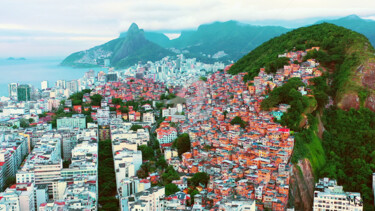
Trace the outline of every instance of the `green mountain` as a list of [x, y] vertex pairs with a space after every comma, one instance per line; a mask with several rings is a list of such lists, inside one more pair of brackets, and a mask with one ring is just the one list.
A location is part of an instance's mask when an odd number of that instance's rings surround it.
[[186, 51], [195, 55], [210, 55], [212, 56], [221, 51], [227, 54], [227, 59], [232, 60], [236, 60], [240, 58], [248, 52], [252, 50], [264, 42], [272, 38], [288, 31], [286, 28], [273, 26], [255, 26], [241, 23], [234, 21], [230, 21], [226, 22], [217, 22], [210, 24], [200, 25], [196, 31], [183, 31], [180, 37], [171, 41], [168, 47], [171, 47]]
[[[162, 33], [154, 32], [144, 32], [145, 38], [150, 41], [159, 45], [165, 48], [169, 46], [170, 40], [167, 36]], [[127, 33], [128, 32], [121, 32], [119, 38], [121, 38], [126, 37]]]
[[317, 22], [320, 23], [325, 22], [330, 23], [347, 28], [360, 33], [364, 35], [369, 39], [373, 46], [375, 46], [375, 21], [371, 20], [363, 19], [356, 15], [351, 15], [339, 19], [331, 20], [324, 20]]
[[155, 61], [159, 60], [168, 55], [173, 55], [173, 53], [146, 39], [143, 30], [139, 29], [137, 25], [133, 23], [127, 32], [125, 37], [118, 38], [110, 41], [102, 45], [94, 47], [88, 50], [77, 52], [70, 55], [62, 61], [61, 65], [80, 67], [86, 67], [99, 65], [102, 60], [106, 59], [110, 59], [112, 66], [119, 68], [123, 68], [128, 67], [135, 64], [139, 61], [145, 62], [150, 61]]
[[[277, 56], [291, 50], [303, 50], [313, 47], [320, 47], [319, 51], [310, 51], [304, 59], [314, 58], [320, 62], [325, 75], [311, 80], [313, 85], [307, 86], [312, 92], [312, 96], [302, 96], [297, 90], [303, 83], [297, 78], [291, 79], [281, 87], [274, 89], [261, 104], [262, 109], [268, 110], [281, 103], [286, 103], [292, 106], [279, 122], [295, 131], [295, 145], [292, 157], [293, 171], [291, 178], [289, 203], [299, 210], [311, 210], [313, 199], [314, 183], [318, 178], [327, 177], [337, 179], [339, 184], [344, 186], [344, 191], [360, 192], [364, 202], [364, 210], [373, 210], [374, 199], [372, 189], [372, 174], [375, 170], [375, 70], [375, 51], [369, 40], [363, 35], [348, 29], [328, 23], [324, 23], [297, 29], [275, 38], [264, 43], [239, 60], [230, 68], [229, 73], [236, 74], [242, 72], [247, 72], [246, 80], [252, 80], [258, 73], [260, 68], [265, 67], [267, 72], [274, 72], [282, 62]], [[329, 99], [333, 99], [333, 105], [328, 107]]]

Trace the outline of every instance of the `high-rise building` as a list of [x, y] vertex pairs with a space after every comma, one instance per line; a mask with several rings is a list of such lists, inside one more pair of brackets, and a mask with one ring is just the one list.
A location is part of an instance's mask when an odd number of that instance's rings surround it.
[[59, 88], [65, 89], [66, 87], [66, 81], [64, 80], [58, 80], [56, 83], [56, 87]]
[[345, 192], [342, 186], [338, 186], [336, 180], [331, 179], [327, 178], [319, 179], [319, 182], [315, 186], [313, 211], [334, 210], [352, 210], [363, 211], [363, 201], [361, 197], [360, 193], [354, 192]]
[[18, 83], [11, 83], [8, 85], [9, 93], [9, 97], [12, 99], [17, 99], [17, 93]]
[[106, 81], [109, 82], [114, 82], [118, 80], [118, 76], [117, 73], [110, 73], [106, 74]]
[[77, 80], [73, 80], [66, 82], [66, 89], [67, 89], [74, 93], [79, 91], [78, 82]]
[[30, 101], [31, 95], [31, 90], [29, 85], [19, 85], [17, 89], [17, 97], [18, 101]]
[[82, 114], [77, 114], [70, 117], [65, 117], [57, 119], [57, 129], [67, 128], [71, 129], [78, 128], [82, 129], [86, 128], [86, 119], [84, 115]]
[[42, 81], [41, 84], [41, 89], [43, 90], [47, 89], [49, 85], [48, 82], [49, 81], [44, 80], [46, 81]]

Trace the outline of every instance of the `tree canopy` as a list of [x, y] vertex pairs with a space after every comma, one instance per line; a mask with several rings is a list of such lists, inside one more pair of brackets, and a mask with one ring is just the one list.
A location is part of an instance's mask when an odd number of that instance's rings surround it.
[[166, 185], [165, 188], [165, 195], [168, 196], [173, 194], [179, 191], [180, 191], [180, 190], [176, 184], [170, 183]]
[[191, 185], [195, 186], [199, 186], [201, 184], [206, 186], [206, 188], [209, 181], [210, 177], [207, 173], [203, 172], [197, 172], [199, 173], [195, 173], [191, 179], [189, 181]]
[[139, 129], [143, 129], [143, 127], [141, 125], [133, 124], [130, 129], [130, 130], [137, 131]]
[[176, 148], [179, 156], [181, 157], [182, 154], [186, 152], [190, 151], [191, 147], [191, 144], [189, 135], [186, 133], [182, 133], [184, 134], [179, 135], [177, 139], [174, 141], [172, 146]]
[[241, 117], [237, 116], [235, 117], [231, 120], [230, 124], [234, 125], [236, 124], [240, 125], [241, 128], [245, 128], [247, 126], [247, 122], [241, 119]]

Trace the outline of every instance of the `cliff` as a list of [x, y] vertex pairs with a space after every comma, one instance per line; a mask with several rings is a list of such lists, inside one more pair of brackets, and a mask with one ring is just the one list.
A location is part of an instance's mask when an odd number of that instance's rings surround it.
[[289, 202], [291, 206], [295, 208], [296, 211], [307, 211], [312, 210], [313, 202], [313, 195], [315, 183], [314, 182], [314, 177], [311, 165], [309, 160], [305, 158], [299, 161], [298, 164], [293, 165], [293, 171], [290, 180], [290, 195]]
[[[243, 80], [251, 80], [258, 75], [260, 68], [265, 68], [269, 74], [278, 70], [272, 66], [283, 67], [279, 60], [278, 55], [291, 51], [305, 50], [315, 46], [321, 49], [309, 51], [303, 59], [314, 59], [319, 62], [324, 72], [323, 76], [310, 80], [311, 98], [315, 98], [318, 105], [309, 107], [301, 113], [294, 114], [296, 110], [289, 110], [282, 118], [281, 123], [295, 131], [295, 145], [291, 161], [293, 165], [293, 172], [290, 182], [290, 192], [289, 207], [293, 207], [297, 210], [311, 210], [313, 202], [314, 183], [318, 178], [327, 177], [337, 180], [339, 184], [344, 186], [344, 191], [361, 192], [366, 210], [373, 210], [373, 195], [371, 189], [371, 176], [375, 169], [373, 156], [375, 141], [373, 137], [375, 129], [375, 91], [375, 50], [366, 37], [356, 32], [332, 24], [324, 23], [322, 24], [299, 28], [266, 42], [246, 55], [233, 65], [229, 71], [232, 74], [247, 72]], [[271, 99], [284, 99], [282, 89], [274, 89], [262, 103], [262, 108], [273, 107], [280, 102]], [[301, 115], [303, 122], [309, 124], [297, 124], [295, 115]], [[293, 106], [293, 99], [285, 103]]]

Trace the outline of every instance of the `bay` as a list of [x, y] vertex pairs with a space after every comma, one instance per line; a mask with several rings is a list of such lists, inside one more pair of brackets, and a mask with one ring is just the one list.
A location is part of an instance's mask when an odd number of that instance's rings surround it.
[[59, 65], [63, 58], [32, 58], [24, 60], [16, 60], [0, 59], [0, 96], [8, 96], [8, 83], [30, 84], [37, 88], [41, 88], [41, 82], [45, 80], [49, 81], [49, 87], [53, 86], [57, 80], [67, 80], [78, 79], [83, 77], [84, 73], [91, 69], [95, 70], [95, 72], [103, 71], [107, 72], [107, 68], [76, 68], [61, 66]]

